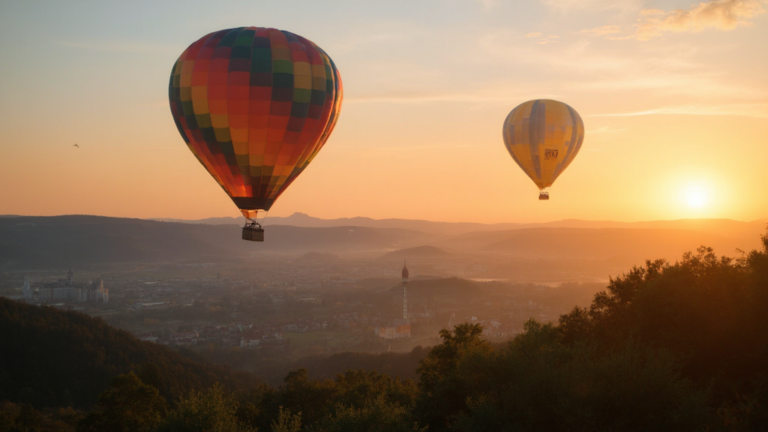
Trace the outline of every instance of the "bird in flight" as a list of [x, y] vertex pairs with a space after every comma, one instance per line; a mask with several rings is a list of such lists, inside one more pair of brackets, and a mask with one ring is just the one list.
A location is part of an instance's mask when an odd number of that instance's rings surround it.
[[74, 145], [74, 146], [79, 148], [79, 146], [76, 142]]

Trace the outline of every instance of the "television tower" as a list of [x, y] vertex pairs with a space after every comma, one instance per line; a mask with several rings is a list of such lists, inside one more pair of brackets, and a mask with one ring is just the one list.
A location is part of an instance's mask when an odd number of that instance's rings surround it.
[[409, 272], [407, 268], [405, 260], [404, 261], [404, 266], [402, 270], [402, 280], [404, 297], [403, 310], [403, 319], [408, 320], [407, 309], [407, 285], [409, 277]]

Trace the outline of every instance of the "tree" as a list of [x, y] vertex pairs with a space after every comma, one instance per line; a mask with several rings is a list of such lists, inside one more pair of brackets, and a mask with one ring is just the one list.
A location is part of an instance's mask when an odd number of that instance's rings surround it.
[[706, 392], [695, 388], [691, 382], [680, 377], [674, 359], [668, 354], [628, 344], [614, 352], [605, 352], [584, 344], [569, 346], [561, 343], [558, 331], [552, 324], [542, 324], [530, 319], [525, 326], [525, 331], [504, 347], [490, 352], [476, 351], [467, 355], [458, 363], [455, 375], [467, 394], [466, 407], [449, 418], [453, 430], [472, 431], [495, 430], [599, 431], [690, 430], [701, 429], [709, 417]]
[[54, 412], [49, 411], [45, 412], [38, 411], [32, 406], [28, 404], [16, 404], [9, 401], [0, 402], [0, 431], [7, 432], [74, 432], [79, 422], [82, 418], [82, 413], [73, 410], [72, 408], [60, 409]]
[[217, 384], [203, 392], [191, 391], [190, 395], [179, 402], [176, 408], [169, 413], [157, 428], [157, 432], [244, 432], [253, 430], [245, 424], [241, 424], [236, 416], [238, 405], [232, 396], [225, 394], [221, 385]]
[[301, 411], [294, 415], [287, 409], [284, 410], [280, 405], [278, 418], [271, 423], [272, 428], [272, 432], [299, 432], [301, 428]]
[[384, 394], [374, 399], [366, 401], [361, 408], [337, 403], [334, 414], [321, 423], [319, 430], [325, 432], [355, 432], [359, 431], [378, 432], [403, 432], [426, 431], [427, 427], [421, 428], [413, 421], [406, 407], [388, 401]]
[[576, 309], [560, 318], [559, 332], [564, 343], [573, 344], [580, 340], [599, 345], [603, 349], [615, 349], [624, 346], [630, 340], [649, 347], [666, 350], [680, 360], [684, 375], [704, 385], [714, 384], [714, 397], [718, 401], [734, 396], [734, 391], [743, 392], [751, 387], [760, 374], [768, 373], [768, 323], [765, 312], [768, 307], [768, 264], [768, 245], [763, 252], [754, 251], [740, 260], [716, 256], [711, 248], [700, 247], [695, 253], [686, 253], [681, 261], [671, 264], [660, 261], [648, 261], [644, 268], [634, 268], [628, 273], [611, 280], [607, 291], [598, 293], [589, 310]]
[[288, 373], [285, 379], [285, 384], [279, 388], [273, 399], [266, 401], [271, 405], [264, 410], [272, 419], [279, 415], [279, 405], [293, 412], [302, 412], [302, 420], [305, 425], [313, 424], [327, 415], [329, 407], [331, 406], [335, 391], [333, 382], [329, 380], [324, 381], [310, 380], [306, 369], [302, 368]]
[[681, 260], [672, 264], [661, 261], [647, 261], [646, 265], [611, 280], [607, 290], [597, 294], [589, 309], [576, 309], [560, 318], [558, 329], [560, 340], [568, 346], [587, 344], [598, 350], [617, 353], [630, 343], [646, 349], [666, 351], [674, 357], [684, 378], [690, 379], [700, 387], [710, 389], [712, 407], [716, 408], [722, 424], [733, 430], [753, 430], [761, 428], [768, 428], [768, 313], [768, 234], [761, 236], [762, 250], [755, 250], [737, 259], [717, 256], [711, 248], [701, 247], [694, 253], [686, 253]]
[[420, 392], [416, 401], [415, 416], [419, 423], [428, 425], [430, 431], [440, 431], [447, 430], [451, 416], [466, 409], [467, 390], [464, 382], [458, 379], [456, 374], [458, 365], [462, 358], [471, 353], [488, 353], [492, 351], [491, 345], [481, 338], [482, 326], [478, 324], [463, 323], [455, 326], [454, 331], [442, 329], [439, 336], [444, 340], [441, 344], [433, 347], [421, 363], [417, 371], [419, 375], [418, 387]]
[[333, 387], [335, 391], [334, 402], [349, 407], [360, 408], [379, 398], [384, 398], [385, 402], [412, 409], [417, 392], [417, 388], [411, 380], [400, 381], [385, 374], [381, 374], [374, 371], [356, 370], [348, 370], [344, 373], [336, 376]]
[[157, 389], [144, 383], [134, 374], [131, 372], [114, 378], [112, 384], [99, 395], [99, 400], [97, 404], [97, 411], [93, 412], [84, 419], [81, 424], [81, 431], [137, 432], [150, 431], [159, 423], [167, 409], [166, 400], [160, 396]]
[[42, 426], [43, 422], [42, 415], [29, 404], [24, 404], [18, 405], [8, 402], [4, 402], [0, 408], [0, 430], [10, 432], [43, 432]]

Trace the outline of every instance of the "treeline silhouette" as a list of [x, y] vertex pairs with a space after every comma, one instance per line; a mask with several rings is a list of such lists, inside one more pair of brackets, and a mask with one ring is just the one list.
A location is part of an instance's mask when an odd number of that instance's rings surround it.
[[161, 431], [382, 431], [658, 431], [662, 430], [757, 431], [768, 429], [768, 236], [762, 236], [763, 248], [735, 259], [716, 256], [711, 249], [702, 248], [674, 263], [650, 261], [616, 278], [585, 308], [576, 308], [553, 324], [529, 320], [523, 333], [504, 344], [492, 344], [482, 338], [482, 326], [466, 323], [441, 331], [442, 343], [431, 348], [419, 363], [416, 380], [401, 380], [374, 371], [350, 370], [329, 380], [311, 379], [305, 368], [289, 372], [281, 386], [256, 385], [238, 393], [220, 385], [187, 392], [179, 399], [164, 397], [153, 383], [165, 380], [160, 367], [153, 374], [121, 374], [101, 394], [93, 411], [67, 410], [40, 412], [11, 396], [0, 412], [0, 430]]

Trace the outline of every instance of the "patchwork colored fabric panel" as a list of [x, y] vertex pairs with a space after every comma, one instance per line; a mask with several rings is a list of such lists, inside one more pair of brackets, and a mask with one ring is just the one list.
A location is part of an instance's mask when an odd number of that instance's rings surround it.
[[513, 159], [541, 190], [550, 187], [557, 178], [569, 165], [580, 150], [584, 137], [584, 127], [582, 119], [576, 111], [566, 104], [552, 100], [532, 100], [519, 105], [511, 111], [504, 122], [503, 135], [506, 147]]
[[223, 30], [206, 35], [189, 46], [180, 56], [172, 69], [169, 86], [170, 108], [178, 130], [194, 155], [242, 210], [269, 209], [275, 200], [309, 164], [328, 139], [339, 117], [343, 91], [339, 72], [330, 57], [314, 43], [293, 33], [270, 28], [244, 27]]

